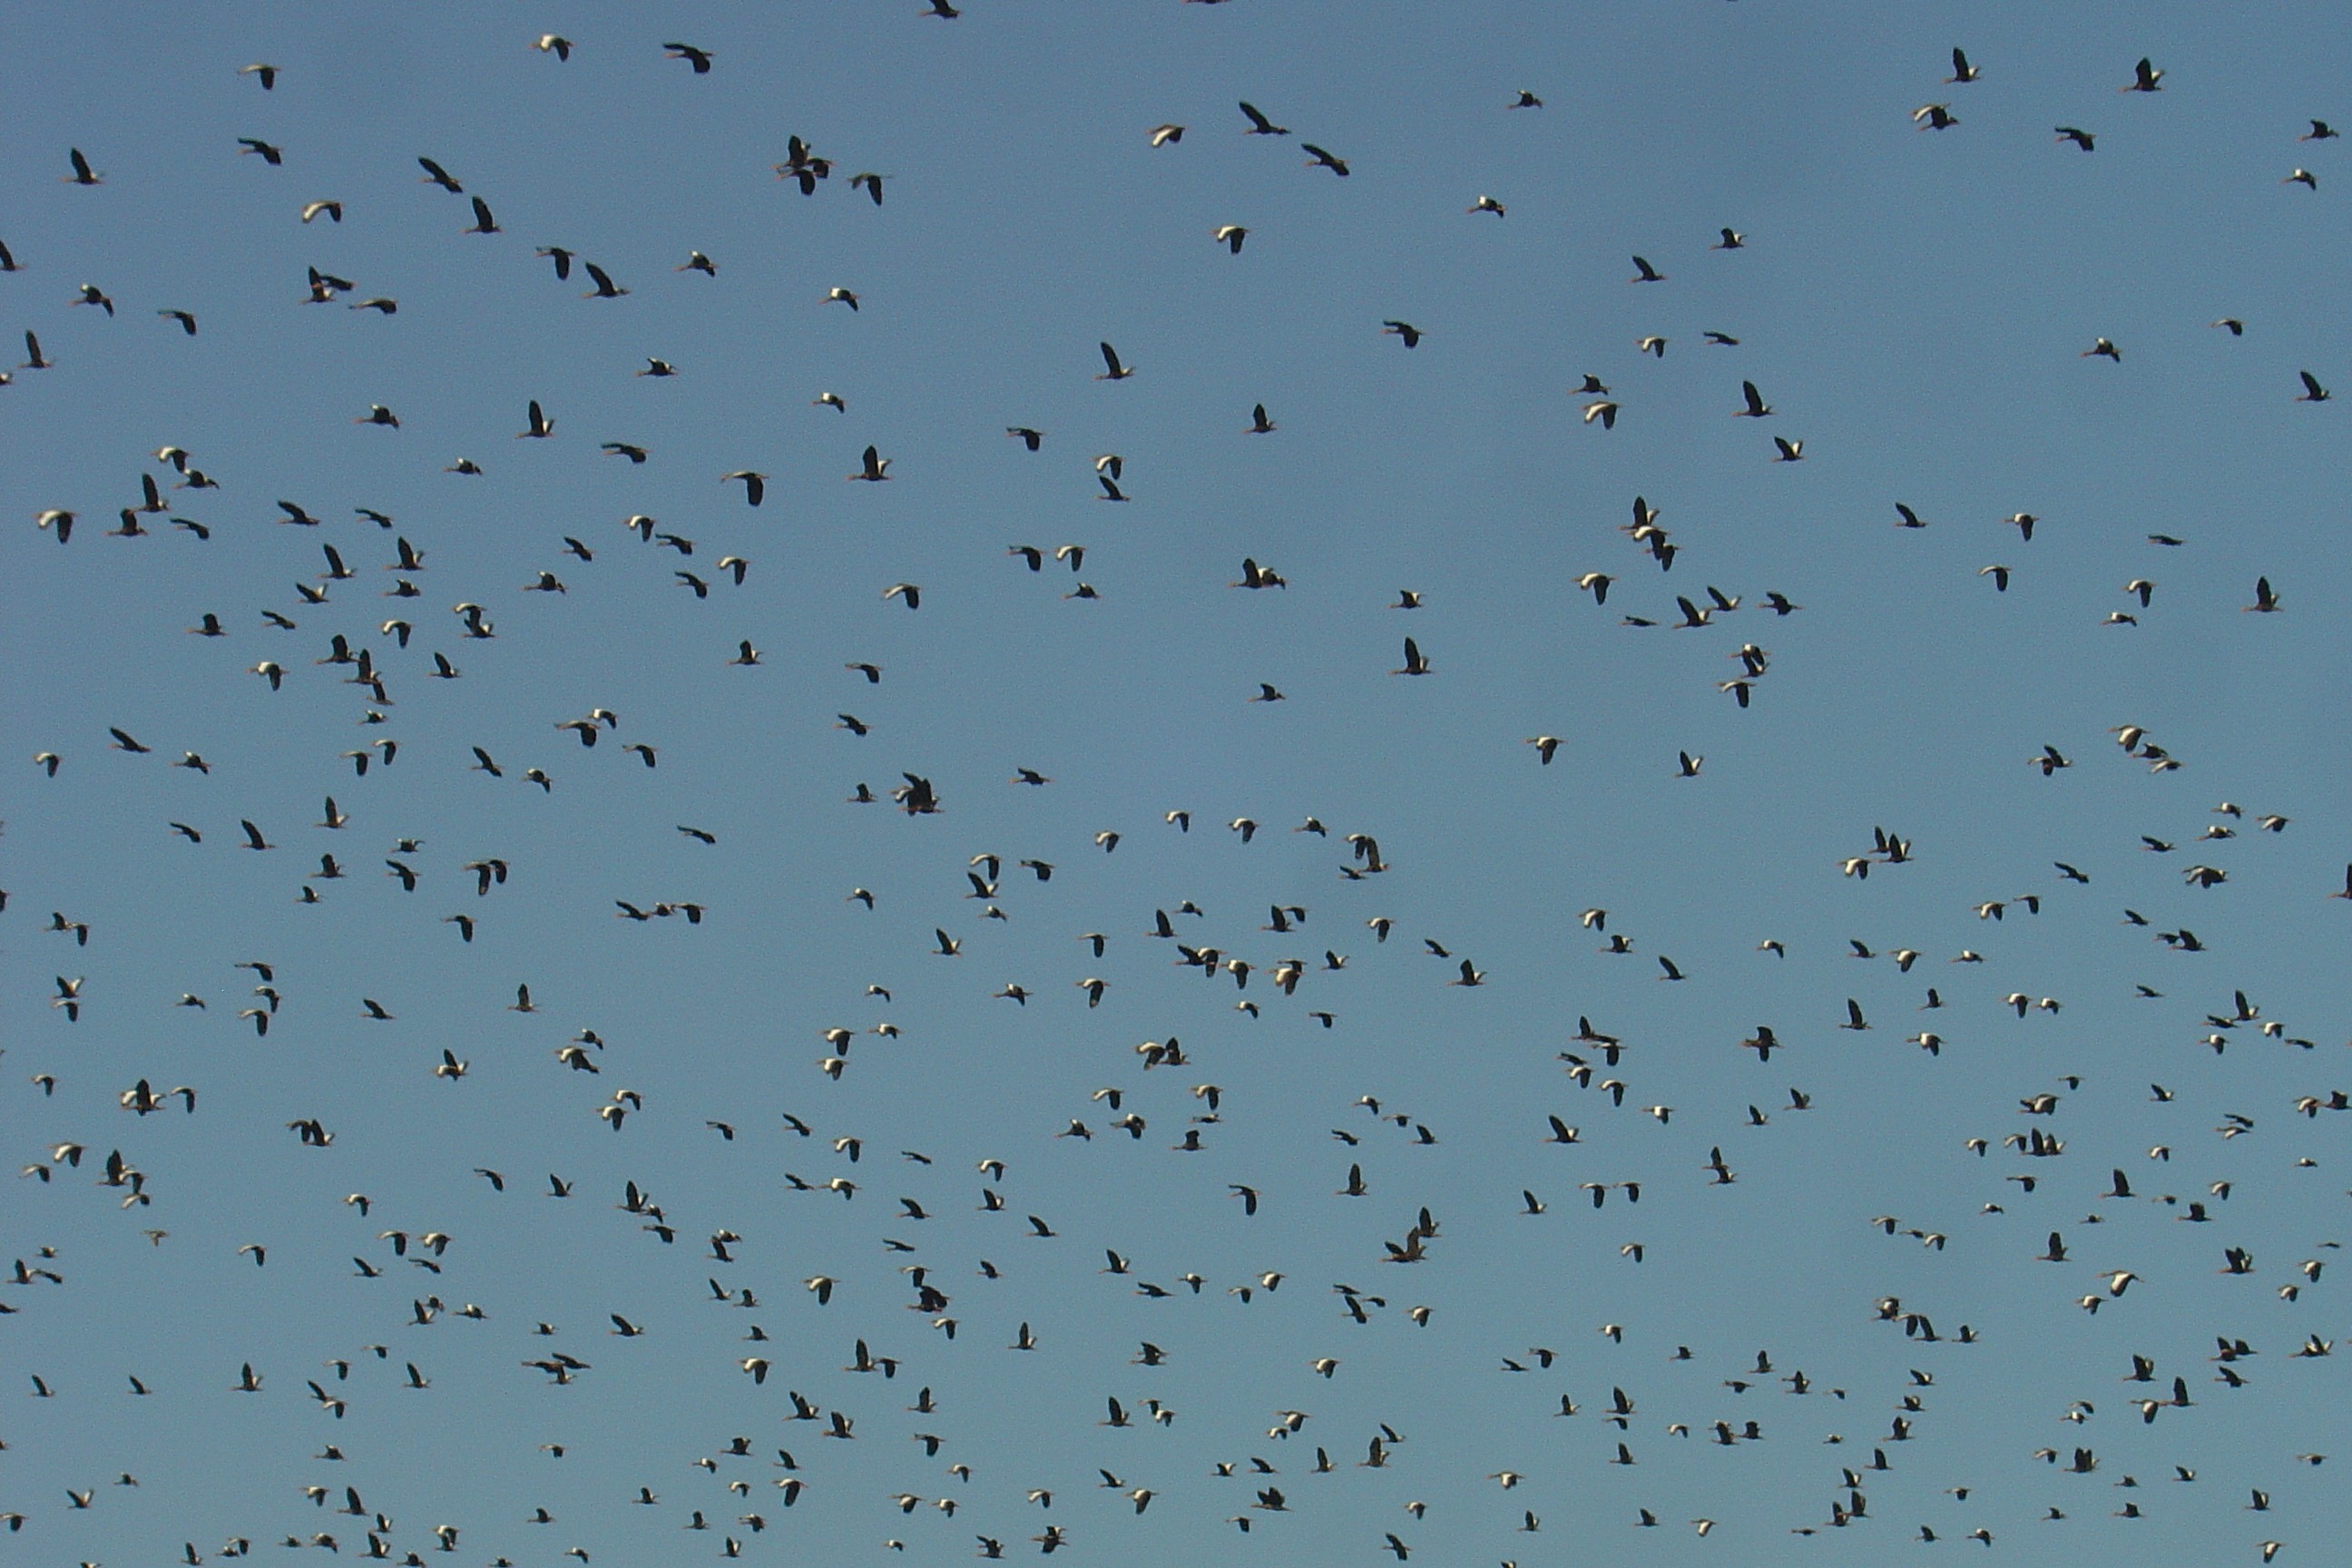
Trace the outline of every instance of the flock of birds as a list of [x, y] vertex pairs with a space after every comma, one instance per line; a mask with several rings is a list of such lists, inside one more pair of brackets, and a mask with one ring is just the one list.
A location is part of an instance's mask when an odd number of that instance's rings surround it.
[[[1687, 1042], [1634, 1018], [1513, 1016], [1509, 1031], [1538, 1042], [1554, 1088], [1500, 1112], [1517, 1142], [1480, 1148], [1492, 1213], [1467, 1214], [1427, 1195], [1439, 1129], [1377, 1084], [1407, 1047], [1349, 996], [1362, 972], [1507, 993], [1516, 977], [1382, 911], [1392, 872], [1427, 871], [1412, 824], [1262, 819], [1146, 802], [1104, 824], [1051, 815], [1060, 784], [1034, 765], [984, 777], [919, 765], [814, 793], [799, 785], [782, 822], [718, 823], [718, 796], [755, 786], [730, 736], [667, 732], [662, 714], [555, 710], [533, 697], [590, 652], [544, 606], [638, 564], [623, 587], [660, 636], [709, 647], [708, 680], [766, 666], [838, 683], [833, 728], [861, 745], [885, 722], [871, 716], [922, 654], [872, 647], [784, 655], [675, 618], [743, 601], [783, 547], [736, 526], [786, 482], [751, 466], [706, 479], [728, 543], [636, 510], [549, 533], [555, 563], [523, 581], [488, 581], [472, 541], [354, 502], [283, 500], [163, 432], [129, 480], [39, 500], [28, 520], [72, 557], [70, 591], [102, 618], [115, 551], [193, 552], [173, 567], [187, 634], [236, 650], [247, 693], [341, 708], [357, 743], [305, 725], [264, 743], [182, 710], [167, 732], [124, 712], [126, 693], [72, 687], [7, 790], [19, 817], [67, 820], [80, 793], [131, 769], [176, 803], [154, 820], [109, 822], [140, 853], [264, 864], [301, 917], [406, 955], [368, 994], [332, 996], [268, 937], [223, 931], [247, 955], [231, 969], [161, 980], [90, 910], [139, 890], [93, 885], [72, 859], [0, 891], [10, 962], [6, 1123], [17, 1164], [0, 1312], [18, 1394], [42, 1403], [0, 1416], [0, 1538], [43, 1561], [200, 1563], [291, 1548], [421, 1565], [471, 1552], [494, 1566], [625, 1556], [539, 1489], [600, 1452], [603, 1476], [633, 1478], [606, 1499], [692, 1532], [680, 1549], [727, 1559], [803, 1551], [819, 1527], [880, 1551], [998, 1557], [1133, 1552], [1129, 1521], [1186, 1522], [1155, 1540], [1333, 1561], [1467, 1561], [1475, 1527], [1517, 1540], [1505, 1568], [1675, 1539], [1749, 1559], [1867, 1538], [1874, 1562], [1905, 1543], [2074, 1552], [2072, 1537], [2033, 1535], [2076, 1515], [2161, 1529], [2227, 1510], [2245, 1560], [2271, 1561], [2293, 1545], [2271, 1499], [2329, 1457], [2243, 1450], [2200, 1467], [2159, 1445], [2218, 1407], [2326, 1388], [2336, 1241], [2297, 1207], [2295, 1257], [2235, 1223], [2234, 1179], [2200, 1173], [2256, 1131], [2294, 1147], [2266, 1183], [2326, 1165], [2352, 1094], [2326, 1083], [2317, 1024], [2278, 1015], [2227, 975], [2175, 971], [2199, 1000], [2195, 1037], [2148, 1047], [2168, 1080], [2178, 1047], [2297, 1079], [2265, 1100], [2149, 1083], [2174, 1131], [2147, 1151], [2085, 1151], [2069, 1106], [2114, 1086], [2094, 1074], [2017, 1062], [2008, 1121], [1965, 1141], [1966, 1182], [1928, 1215], [1872, 1212], [1764, 1141], [1801, 1136], [1844, 1088], [1824, 1056], [1840, 1034], [1904, 1047], [1904, 1059], [1938, 1070], [1968, 1033], [1943, 1021], [1978, 1004], [2036, 1028], [2070, 1005], [2033, 984], [1975, 978], [2033, 971], [1997, 944], [2058, 923], [2105, 878], [2054, 859], [2045, 886], [1974, 902], [1990, 952], [1856, 937], [1844, 954], [1890, 981], [1743, 1037]], [[629, 790], [667, 882], [602, 896], [622, 926], [755, 948], [741, 914], [696, 890], [711, 857], [754, 862], [802, 825], [827, 837], [880, 821], [951, 894], [894, 886], [879, 867], [828, 894], [871, 955], [856, 1000], [880, 1021], [855, 1028], [778, 1002], [782, 1035], [816, 1043], [756, 1088], [680, 1106], [656, 1088], [664, 1047], [533, 991], [528, 892], [577, 851], [580, 828], [502, 816], [506, 841], [465, 854], [436, 826], [463, 787], [556, 803]], [[1805, 1347], [1750, 1343], [1750, 1303], [1704, 1295], [1717, 1338], [1675, 1344], [1637, 1310], [1680, 1244], [1674, 1231], [1767, 1184], [1890, 1247], [1903, 1285], [1867, 1301], [1823, 1299]], [[211, 1324], [173, 1378], [80, 1336], [83, 1257], [130, 1236], [133, 1310], [163, 1312], [169, 1270], [224, 1215], [253, 1233], [216, 1260], [311, 1282], [316, 1302], [265, 1342]], [[1999, 1487], [1950, 1469], [1943, 1416], [1985, 1358], [2000, 1358], [2017, 1305], [1970, 1290], [1944, 1263], [1984, 1247], [2047, 1267], [2044, 1292], [2098, 1334], [2097, 1355], [2045, 1396]], [[1776, 589], [1737, 595], [1675, 570], [1700, 557], [1643, 495], [1632, 497], [1620, 556], [1573, 575], [1575, 612], [1664, 632], [1748, 627], [1716, 689], [1738, 710], [1758, 702], [1775, 656], [1759, 639], [1807, 607]], [[1455, 1237], [1514, 1225], [1586, 1226], [1635, 1304], [1590, 1323], [1564, 1288], [1542, 1342], [1466, 1343], [1445, 1304]], [[888, 1019], [898, 992], [959, 985], [957, 1006], [1041, 1021], [1006, 1101], [962, 1118], [932, 1107], [954, 1146], [900, 1147], [845, 1098], [877, 1072], [919, 1093], [929, 1069], [900, 1064], [950, 1045]], [[111, 1442], [119, 1401], [281, 1402], [300, 1410], [299, 1447], [256, 1457], [227, 1490], [170, 1513], [142, 1510], [169, 1477], [136, 1474]], [[127, 334], [152, 312], [174, 340], [215, 330], [197, 310], [60, 282], [98, 258], [58, 254], [37, 230], [0, 235], [0, 300], [30, 324], [12, 412], [76, 373], [60, 317], [99, 315]], [[343, 1161], [368, 1093], [341, 1102], [298, 1068], [307, 1041], [378, 1025], [414, 1047], [365, 1068], [428, 1083], [446, 1107], [505, 1080], [545, 1127], [425, 1113], [363, 1182]], [[2130, 828], [2139, 851], [2177, 868], [2190, 918], [2121, 917], [2169, 955], [2221, 943], [2199, 902], [2306, 824], [2267, 802], [2185, 810], [2171, 795]], [[504, 1514], [443, 1511], [459, 1488], [391, 1426], [520, 1409], [542, 1436], [499, 1458]], [[1248, 908], [1180, 886], [1151, 891], [1103, 879], [1147, 836], [1186, 855], [1275, 846]], [[1072, 883], [1109, 889], [1066, 950], [1067, 973], [997, 983], [967, 972]], [[1165, 961], [1220, 1021], [1089, 1047], [1082, 1068], [1049, 1042], [1100, 1035], [1091, 1023]], [[879, 221], [922, 197], [895, 174], [851, 171], [795, 133], [772, 169], [786, 200], [853, 195]], [[244, 1168], [235, 1154], [207, 1170], [188, 1140], [215, 1119], [260, 1114], [300, 1153], [268, 1194], [205, 1189]], [[533, 735], [457, 741], [404, 721], [456, 704], [477, 658], [539, 712]], [[1496, 1398], [1541, 1418], [1545, 1441], [1467, 1459], [1480, 1479], [1455, 1487], [1429, 1429]], [[258, 132], [234, 148], [268, 171], [299, 169], [306, 133], [278, 114], [300, 83], [256, 62], [227, 79]], [[430, 963], [491, 974], [512, 1022], [400, 1031]], [[1234, 1122], [1310, 1126], [1328, 1190], [1259, 1177], [1222, 1148]], [[1233, 125], [1133, 127], [1154, 157], [1211, 134], [1293, 141], [1317, 179], [1350, 180], [1351, 162], [1244, 101]], [[496, 194], [454, 157], [415, 156], [420, 199], [467, 218], [449, 244], [500, 243]], [[1101, 1192], [1209, 1209], [1225, 1241], [1143, 1247], [1102, 1218]], [[997, 569], [1107, 610], [1087, 545], [1004, 540]], [[733, 1184], [657, 1194], [636, 1152], [647, 1137], [703, 1140], [745, 1165]], [[1568, 936], [1654, 972], [1671, 994], [1696, 969], [1598, 905], [1570, 911]], [[693, 1379], [709, 1415], [566, 1404], [621, 1373], [616, 1362]], [[1873, 828], [1820, 884], [1895, 880], [1937, 852], [1928, 830]], [[1422, 628], [1423, 590], [1366, 612], [1394, 613], [1396, 663], [1362, 681], [1444, 682], [1456, 665]], [[215, 607], [204, 561], [249, 534], [292, 595]], [[403, 310], [362, 267], [312, 265], [289, 311], [320, 305], [390, 320]], [[1027, 852], [945, 836], [990, 789], [1045, 804]], [[1664, 1052], [1710, 1052], [1743, 1114], [1676, 1107], [1652, 1064]], [[652, 286], [566, 245], [525, 260], [602, 309]], [[1263, 1337], [1290, 1375], [1262, 1389], [1194, 1389], [1188, 1363]], [[577, 1226], [597, 1266], [560, 1304], [522, 1258], [536, 1237]], [[291, 821], [238, 793], [269, 768], [333, 778], [315, 821]], [[1088, 331], [1071, 344], [1072, 381], [1124, 396], [1151, 368]], [[1812, 459], [1756, 378], [1722, 413], [1757, 422], [1759, 465]], [[75, 199], [106, 203], [133, 147], [64, 147], [57, 166]], [[1315, 1057], [1313, 1089], [1267, 1081], [1248, 1031], [1288, 1021]], [[1570, 380], [1591, 440], [1646, 416], [1637, 387]], [[1961, 49], [1920, 130], [1968, 135], [1982, 75]], [[665, 44], [646, 97], [724, 82], [725, 52]], [[559, 395], [516, 395], [520, 427], [478, 432], [490, 443], [576, 439]], [[2210, 1313], [2200, 1349], [2136, 1338], [2159, 1292]], [[288, 232], [299, 237], [362, 216], [359, 196], [288, 193]], [[2163, 600], [2159, 566], [2131, 567], [2105, 625], [2137, 627]], [[1290, 597], [1292, 575], [1266, 550], [1218, 575], [1261, 604]], [[479, 1241], [419, 1195], [472, 1184], [502, 1239]], [[613, 438], [577, 450], [597, 482], [625, 484], [654, 455]], [[2131, 722], [2111, 731], [2121, 754], [2161, 779], [2189, 764]], [[2116, 765], [2053, 741], [2005, 765], [2057, 782], [2066, 770]], [[1574, 770], [1576, 731], [1517, 735], [1527, 769]], [[2005, 518], [2016, 552], [1979, 573], [1995, 594], [2032, 557], [2041, 518]], [[326, 413], [367, 438], [410, 438], [383, 402]], [[1701, 752], [1662, 748], [1663, 792], [1722, 774]], [[2264, 576], [2243, 585], [2255, 617], [2319, 612]], [[2291, 918], [2352, 898], [2313, 857]], [[697, 1426], [698, 1454], [636, 1452], [631, 1427]], [[911, 579], [863, 587], [887, 605], [937, 616], [937, 596]], [[575, 69], [575, 51], [623, 47], [552, 34], [514, 41]], [[1362, 324], [1406, 352], [1443, 338], [1401, 315]], [[899, 478], [876, 438], [843, 479], [877, 487]], [[1101, 501], [1130, 499], [1127, 459], [1092, 458]], [[2331, 395], [2312, 369], [2282, 370], [2282, 401]], [[1004, 437], [1028, 457], [1054, 436], [1009, 411]], [[495, 465], [422, 459], [429, 483], [471, 479]], [[1262, 401], [1234, 438], [1280, 440], [1283, 424]], [[1179, 1469], [1175, 1434], [1205, 1433], [1215, 1457]], [[1791, 943], [1771, 933], [1741, 956], [1792, 969]], [[507, 1335], [495, 1358], [445, 1349], [453, 1334]], [[2121, 90], [2168, 92], [2167, 70], [2141, 59]], [[1346, 1402], [1384, 1369], [1418, 1391]], [[1051, 1441], [1016, 1418], [1092, 1413]], [[807, 418], [839, 420], [849, 401], [811, 386]], [[1536, 91], [1496, 92], [1496, 115], [1541, 113]], [[1232, 693], [1235, 706], [1291, 702], [1275, 680]], [[1326, 886], [1301, 888], [1292, 846], [1312, 846]], [[1336, 1283], [1314, 1277], [1327, 1243], [1355, 1260]], [[1768, 1246], [1766, 1210], [1717, 1245]], [[1207, 237], [1242, 258], [1252, 228], [1223, 223]], [[1627, 281], [1644, 291], [1670, 276], [1637, 253]], [[2061, 124], [2056, 138], [2084, 154], [2105, 130]], [[52, 1373], [33, 1352], [68, 1348], [83, 1376]], [[1710, 248], [1725, 254], [1767, 243], [1724, 226]], [[720, 265], [695, 248], [675, 266], [683, 282]], [[814, 304], [864, 310], [858, 290], [835, 285]], [[1352, 1226], [1360, 1199], [1379, 1206], [1376, 1244]], [[2150, 534], [2147, 560], [2176, 559], [2183, 538]], [[2102, 335], [2079, 354], [2120, 364], [2125, 349]], [[1478, 194], [1467, 217], [1505, 220], [1507, 204]], [[1738, 1466], [1774, 1456], [1765, 1496]], [[1465, 1272], [1520, 1263], [1516, 1241]], [[1667, 336], [1643, 336], [1642, 363], [1664, 358]], [[648, 353], [642, 378], [688, 373]]]

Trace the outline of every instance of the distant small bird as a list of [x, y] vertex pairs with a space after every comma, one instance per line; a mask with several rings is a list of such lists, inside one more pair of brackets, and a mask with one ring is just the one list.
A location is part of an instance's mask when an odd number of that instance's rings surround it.
[[1286, 136], [1292, 133], [1287, 128], [1276, 125], [1262, 112], [1247, 101], [1241, 101], [1237, 108], [1251, 123], [1244, 134], [1254, 135]]

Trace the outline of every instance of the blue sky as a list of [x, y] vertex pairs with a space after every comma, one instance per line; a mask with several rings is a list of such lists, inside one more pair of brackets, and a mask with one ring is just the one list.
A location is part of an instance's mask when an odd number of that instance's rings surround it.
[[[2321, 1464], [2341, 1426], [2340, 1298], [2344, 887], [2341, 405], [2298, 401], [2299, 373], [2352, 389], [2337, 292], [2344, 165], [2340, 16], [2095, 5], [2028, 17], [1955, 6], [1047, 5], [975, 0], [952, 22], [899, 5], [320, 15], [290, 5], [117, 20], [31, 8], [1, 69], [0, 327], [52, 362], [0, 387], [5, 1033], [8, 1200], [0, 1505], [42, 1560], [121, 1563], [328, 1533], [524, 1565], [711, 1555], [947, 1561], [1060, 1528], [1079, 1560], [1372, 1563], [1393, 1533], [1431, 1562], [1881, 1563], [1895, 1555], [2315, 1557], [2350, 1523]], [[834, 164], [810, 197], [773, 174], [793, 135]], [[534, 252], [562, 247], [628, 291], [602, 300]], [[338, 635], [383, 675], [383, 702], [321, 659]], [[1249, 973], [1181, 966], [1154, 914]], [[1672, 538], [1670, 572], [1627, 535], [1638, 495]], [[194, 1111], [122, 1109], [139, 1081], [196, 1090]], [[793, 1420], [790, 1390], [855, 1422], [847, 1442]], [[143, 1173], [145, 1205], [95, 1183], [111, 1149]], [[929, 778], [938, 814], [849, 801]], [[615, 1206], [632, 1181], [662, 1209], [674, 1246]], [[431, 1274], [383, 1232], [450, 1237]], [[108, 538], [149, 475], [167, 508]], [[560, 1387], [526, 1364], [555, 1351], [591, 1364]], [[1386, 1260], [1428, 1210], [1425, 1261]], [[306, 305], [307, 268], [355, 287]], [[1244, 100], [1294, 133], [1244, 136]], [[559, 724], [611, 711], [593, 749]]]

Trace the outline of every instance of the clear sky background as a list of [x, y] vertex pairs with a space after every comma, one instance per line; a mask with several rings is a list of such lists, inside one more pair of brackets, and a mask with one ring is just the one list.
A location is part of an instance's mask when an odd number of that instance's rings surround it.
[[[699, 1561], [945, 1562], [1061, 1530], [1076, 1562], [1373, 1563], [1391, 1533], [1430, 1563], [1987, 1561], [2326, 1562], [2346, 1532], [2343, 1373], [2345, 1229], [2347, 855], [2345, 148], [2348, 26], [2333, 7], [1650, 5], [969, 4], [958, 20], [862, 5], [15, 10], [0, 73], [0, 327], [49, 361], [0, 388], [2, 1128], [24, 1176], [1, 1191], [0, 1497], [24, 1562], [142, 1564], [328, 1532], [340, 1548], [530, 1565]], [[834, 164], [810, 197], [772, 174], [795, 134]], [[1670, 573], [1626, 534], [1639, 495], [1672, 539]], [[626, 295], [556, 279], [544, 247], [598, 263]], [[848, 802], [925, 777], [936, 815]], [[382, 676], [382, 699], [324, 658], [339, 636]], [[196, 1093], [142, 1117], [118, 1099], [140, 1081]], [[142, 1173], [144, 1205], [99, 1183], [110, 1150]], [[449, 1237], [430, 1273], [381, 1233]], [[616, 1207], [633, 1181], [677, 1234]], [[1252, 964], [1203, 977], [1177, 942]], [[1426, 1210], [1425, 1261], [1387, 1261]], [[1295, 134], [1244, 136], [1244, 99]], [[306, 267], [355, 286], [309, 305]], [[593, 749], [558, 724], [614, 713]], [[1737, 707], [1743, 644], [1768, 664]]]

